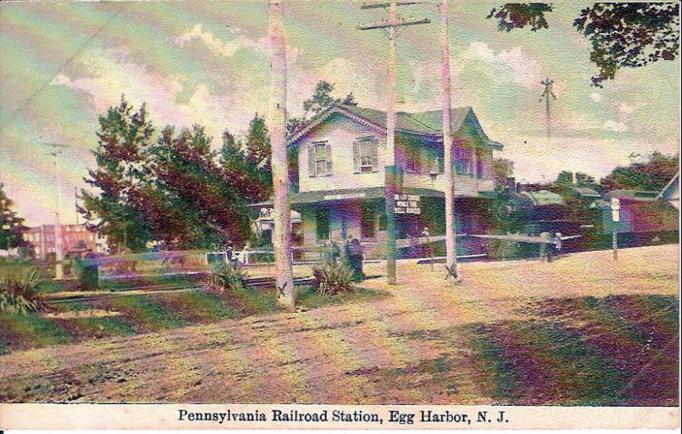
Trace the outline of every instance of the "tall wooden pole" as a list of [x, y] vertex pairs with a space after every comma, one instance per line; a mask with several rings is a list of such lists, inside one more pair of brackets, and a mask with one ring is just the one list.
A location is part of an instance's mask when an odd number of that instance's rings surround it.
[[283, 0], [269, 0], [269, 35], [271, 54], [271, 66], [272, 70], [270, 108], [270, 120], [269, 124], [272, 156], [271, 160], [274, 196], [274, 204], [273, 220], [274, 224], [273, 237], [275, 260], [276, 284], [279, 304], [292, 309], [295, 304], [295, 293], [291, 260], [291, 236], [288, 171], [288, 167], [286, 147], [286, 95], [287, 77], [286, 50], [283, 19]]
[[453, 156], [453, 140], [451, 132], [451, 85], [448, 28], [448, 0], [440, 0], [440, 33], [441, 55], [442, 89], [442, 125], [444, 152], [445, 202], [446, 236], [446, 263], [449, 269], [458, 277], [457, 269], [456, 244], [455, 206], [454, 189]]
[[540, 83], [544, 86], [544, 90], [541, 96], [541, 102], [543, 97], [545, 98], [546, 112], [546, 124], [547, 144], [549, 147], [551, 136], [551, 120], [550, 101], [550, 97], [556, 99], [552, 89], [554, 81], [546, 77], [546, 79]]
[[398, 18], [397, 7], [413, 5], [419, 2], [400, 1], [392, 0], [386, 3], [363, 4], [362, 9], [381, 8], [388, 8], [388, 20], [379, 23], [357, 27], [361, 30], [368, 30], [381, 29], [385, 31], [389, 40], [387, 67], [387, 99], [386, 122], [386, 154], [388, 159], [385, 168], [385, 195], [387, 228], [387, 283], [391, 285], [396, 284], [396, 259], [397, 255], [395, 209], [395, 194], [400, 190], [401, 176], [401, 169], [395, 165], [395, 137], [396, 115], [395, 106], [396, 102], [396, 46], [397, 28], [414, 25], [426, 24], [430, 22], [427, 18], [417, 20]]
[[[389, 45], [388, 50], [387, 73], [386, 149], [387, 161], [385, 187], [386, 200], [387, 232], [387, 284], [392, 285], [396, 284], [396, 259], [397, 255], [395, 209], [395, 197], [397, 186], [397, 176], [395, 162], [395, 133], [396, 115], [395, 111], [396, 89], [396, 27], [388, 27], [388, 33]], [[397, 7], [395, 1], [391, 1], [388, 10], [388, 23], [395, 23], [397, 18]]]

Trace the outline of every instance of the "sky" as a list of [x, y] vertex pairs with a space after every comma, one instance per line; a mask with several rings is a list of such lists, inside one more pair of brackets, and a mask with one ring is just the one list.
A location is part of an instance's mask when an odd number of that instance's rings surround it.
[[[254, 113], [266, 113], [269, 90], [269, 48], [267, 38], [267, 2], [261, 1], [60, 2], [4, 2], [0, 3], [0, 180], [29, 225], [53, 222], [57, 188], [60, 192], [62, 222], [75, 223], [74, 189], [87, 187], [82, 179], [95, 164], [91, 152], [97, 146], [97, 118], [124, 95], [135, 108], [144, 102], [157, 131], [167, 124], [183, 127], [197, 123], [205, 126], [217, 146], [223, 129], [243, 135]], [[658, 151], [673, 155], [679, 148], [680, 59], [620, 72], [601, 89], [591, 86], [590, 77], [596, 74], [596, 67], [589, 62], [589, 43], [571, 25], [584, 4], [577, 2], [558, 2], [548, 17], [551, 28], [539, 31], [498, 32], [494, 21], [485, 18], [495, 3], [460, 1], [449, 4], [450, 51], [453, 80], [452, 106], [472, 106], [490, 138], [506, 145], [496, 156], [514, 160], [516, 178], [523, 181], [552, 180], [560, 170], [578, 170], [600, 178], [618, 165], [628, 164], [630, 154]], [[361, 2], [337, 1], [313, 2], [285, 1], [285, 23], [289, 71], [288, 110], [293, 117], [302, 113], [302, 103], [321, 79], [335, 84], [339, 97], [352, 91], [361, 106], [384, 109], [387, 41], [382, 31], [358, 31], [356, 26], [380, 20], [381, 10], [360, 10]], [[397, 41], [398, 65], [398, 110], [407, 112], [440, 109], [438, 11], [433, 3], [399, 8], [404, 16], [431, 18], [432, 24], [404, 28]], [[546, 143], [544, 104], [539, 101], [546, 75], [555, 81], [556, 101], [552, 101], [552, 140]], [[66, 144], [58, 184], [54, 183], [53, 161], [44, 143]]]

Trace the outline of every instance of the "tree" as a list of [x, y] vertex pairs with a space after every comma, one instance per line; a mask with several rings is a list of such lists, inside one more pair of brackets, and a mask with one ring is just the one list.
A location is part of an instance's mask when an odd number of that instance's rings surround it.
[[144, 198], [161, 206], [151, 208], [146, 214], [147, 223], [157, 239], [169, 247], [180, 249], [203, 248], [216, 248], [226, 243], [243, 245], [250, 234], [250, 229], [245, 196], [242, 190], [244, 183], [231, 177], [220, 165], [217, 153], [211, 149], [211, 138], [207, 136], [203, 127], [195, 125], [190, 129], [182, 129], [178, 135], [172, 126], [165, 127], [155, 146], [149, 149], [150, 178], [154, 186]]
[[317, 83], [312, 96], [303, 102], [304, 113], [302, 117], [296, 118], [289, 118], [287, 122], [287, 133], [290, 135], [296, 132], [306, 124], [310, 118], [320, 113], [333, 104], [343, 104], [345, 105], [358, 106], [352, 91], [343, 98], [334, 97], [333, 93], [335, 89], [335, 85], [323, 80]]
[[[614, 79], [617, 71], [623, 68], [636, 68], [662, 60], [673, 60], [677, 57], [679, 49], [679, 2], [672, 3], [597, 3], [582, 10], [574, 22], [574, 28], [591, 42], [590, 60], [598, 67], [598, 74], [591, 78], [593, 86], [602, 87], [604, 81]], [[540, 3], [523, 3], [519, 4], [508, 4], [492, 9], [487, 18], [495, 18], [498, 22], [498, 30], [509, 31], [529, 26], [533, 32], [548, 27], [548, 23], [544, 14], [552, 12], [552, 5]]]
[[0, 182], [0, 249], [4, 250], [6, 249], [20, 247], [27, 247], [31, 244], [24, 240], [24, 233], [29, 229], [24, 224], [24, 219], [17, 214], [13, 209], [14, 203], [6, 194], [4, 190], [4, 185]]
[[493, 170], [495, 183], [497, 187], [501, 187], [506, 186], [507, 178], [513, 176], [513, 170], [514, 164], [512, 160], [501, 158], [493, 158]]
[[152, 139], [153, 129], [143, 105], [136, 113], [123, 97], [119, 106], [110, 108], [105, 116], [100, 117], [99, 143], [95, 152], [97, 168], [89, 171], [88, 184], [97, 189], [93, 192], [83, 191], [84, 204], [80, 211], [87, 219], [91, 228], [109, 239], [109, 243], [119, 251], [127, 249], [138, 251], [144, 250], [148, 241], [159, 242], [165, 249], [203, 249], [216, 248], [226, 243], [242, 246], [250, 236], [250, 224], [247, 203], [267, 199], [271, 191], [269, 136], [263, 118], [256, 115], [251, 122], [248, 136], [244, 144], [238, 143], [227, 130], [223, 136], [223, 147], [219, 153], [211, 148], [211, 139], [200, 124], [177, 132], [173, 126], [163, 128], [154, 143]]
[[625, 189], [647, 191], [659, 191], [667, 185], [670, 180], [679, 170], [679, 154], [668, 156], [656, 151], [649, 155], [645, 161], [641, 162], [634, 162], [627, 166], [620, 166], [616, 168], [607, 176], [601, 179], [600, 183], [605, 190], [610, 191], [620, 189]]
[[256, 113], [249, 124], [249, 128], [246, 140], [246, 156], [249, 161], [259, 167], [269, 169], [271, 156], [271, 147], [269, 134], [265, 119]]
[[[259, 163], [257, 159], [249, 158], [249, 152], [246, 145], [239, 141], [226, 129], [223, 134], [223, 142], [220, 154], [219, 163], [226, 177], [233, 183], [239, 186], [242, 196], [250, 202], [254, 202], [267, 200], [272, 193], [272, 183], [269, 156], [265, 167]], [[269, 137], [266, 136], [267, 143], [269, 144]], [[248, 135], [256, 134], [251, 131]]]
[[573, 181], [573, 172], [564, 170], [559, 173], [556, 180], [554, 182], [554, 186], [561, 188], [584, 187], [593, 189], [599, 192], [601, 189], [599, 185], [592, 176], [586, 174], [578, 171], [575, 175], [576, 182], [574, 186]]
[[136, 113], [123, 95], [118, 106], [109, 108], [106, 115], [99, 117], [98, 146], [93, 152], [98, 168], [88, 171], [89, 176], [84, 179], [86, 183], [98, 190], [95, 194], [82, 189], [83, 205], [79, 210], [90, 223], [89, 227], [101, 236], [107, 236], [109, 245], [121, 250], [130, 249], [134, 251], [143, 250], [147, 241], [151, 239], [150, 229], [144, 222], [143, 210], [136, 208], [133, 204], [132, 198], [138, 194], [138, 189], [144, 186], [143, 172], [145, 156], [145, 149], [149, 146], [154, 129], [148, 120], [144, 103]]

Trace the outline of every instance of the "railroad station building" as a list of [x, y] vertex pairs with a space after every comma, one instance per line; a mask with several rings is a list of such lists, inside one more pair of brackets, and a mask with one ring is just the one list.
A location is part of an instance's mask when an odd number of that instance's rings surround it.
[[[359, 239], [365, 247], [367, 257], [383, 257], [385, 253], [386, 230], [385, 201], [386, 166], [391, 164], [386, 145], [386, 113], [372, 109], [338, 104], [327, 108], [289, 138], [288, 145], [293, 165], [292, 178], [291, 208], [301, 215], [300, 228], [293, 237], [309, 252], [331, 240], [341, 241], [351, 236]], [[394, 159], [399, 181], [399, 193], [396, 198], [396, 217], [398, 248], [404, 248], [427, 227], [432, 240], [442, 239], [445, 232], [444, 209], [444, 194], [445, 186], [441, 110], [417, 113], [397, 112]], [[494, 195], [493, 152], [502, 150], [503, 145], [488, 138], [471, 107], [452, 109], [451, 124], [454, 158], [457, 234], [482, 233], [488, 225], [490, 214], [490, 200]]]

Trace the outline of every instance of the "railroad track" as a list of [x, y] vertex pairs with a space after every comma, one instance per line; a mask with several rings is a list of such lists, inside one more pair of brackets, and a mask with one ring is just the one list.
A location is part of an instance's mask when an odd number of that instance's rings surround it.
[[[44, 300], [49, 304], [58, 304], [70, 302], [82, 302], [95, 301], [99, 299], [126, 295], [127, 292], [138, 291], [149, 294], [157, 293], [202, 290], [206, 284], [197, 282], [192, 284], [157, 285], [137, 286], [133, 286], [124, 288], [108, 289], [104, 289], [95, 294], [82, 295], [74, 291], [73, 296], [69, 296]], [[275, 278], [264, 277], [262, 278], [251, 278], [247, 279], [247, 285], [253, 287], [261, 289], [270, 287], [274, 289], [275, 285]], [[313, 276], [308, 276], [301, 278], [294, 278], [294, 285], [306, 285], [311, 284], [314, 280]]]

